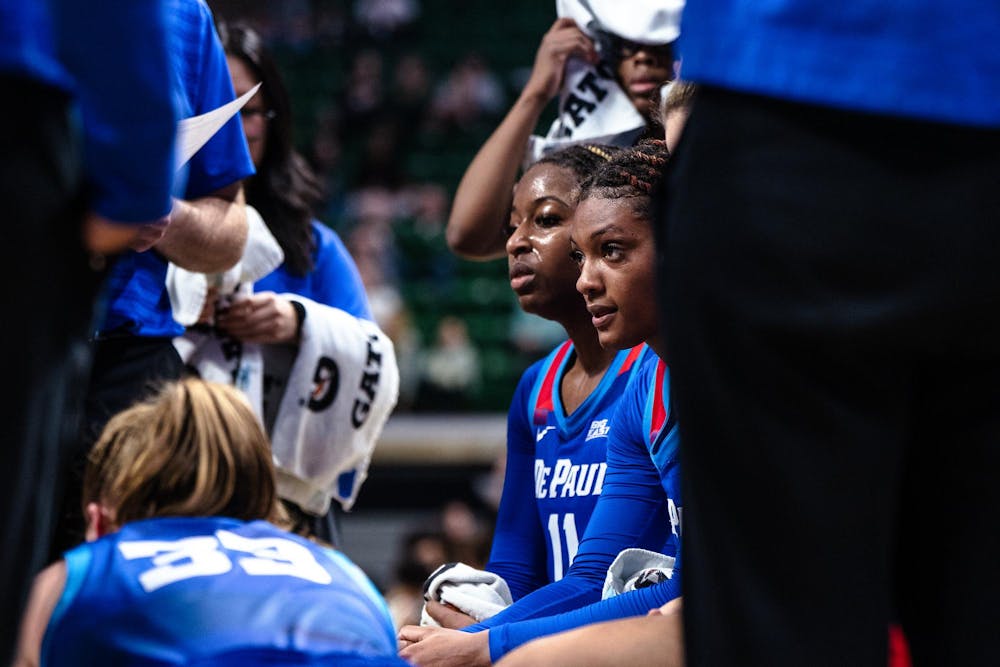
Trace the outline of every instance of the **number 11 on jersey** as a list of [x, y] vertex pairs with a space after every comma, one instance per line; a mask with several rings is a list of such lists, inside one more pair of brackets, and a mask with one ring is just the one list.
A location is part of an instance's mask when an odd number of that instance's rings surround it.
[[564, 577], [563, 557], [564, 549], [566, 554], [566, 569], [571, 565], [579, 547], [579, 540], [574, 513], [562, 514], [553, 513], [549, 515], [547, 527], [552, 548], [553, 562], [553, 581], [557, 581]]

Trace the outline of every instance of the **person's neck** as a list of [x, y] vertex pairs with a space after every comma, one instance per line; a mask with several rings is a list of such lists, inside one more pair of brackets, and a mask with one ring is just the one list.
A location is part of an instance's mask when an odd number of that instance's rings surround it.
[[597, 332], [592, 323], [588, 314], [586, 321], [582, 322], [562, 323], [574, 345], [576, 361], [582, 373], [591, 377], [604, 374], [618, 352], [613, 349], [606, 349], [600, 344]]
[[663, 335], [658, 333], [657, 335], [646, 339], [646, 343], [660, 359], [666, 360], [666, 347]]

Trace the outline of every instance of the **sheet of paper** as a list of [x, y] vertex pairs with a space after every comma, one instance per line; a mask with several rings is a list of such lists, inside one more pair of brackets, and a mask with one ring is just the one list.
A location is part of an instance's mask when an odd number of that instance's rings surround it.
[[235, 115], [258, 90], [261, 84], [258, 84], [238, 98], [209, 112], [181, 120], [178, 124], [177, 135], [176, 160], [175, 169], [180, 169], [189, 159], [231, 118]]

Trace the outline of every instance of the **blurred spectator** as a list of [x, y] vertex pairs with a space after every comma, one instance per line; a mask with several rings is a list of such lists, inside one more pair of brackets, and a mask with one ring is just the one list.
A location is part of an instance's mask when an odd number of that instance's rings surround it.
[[478, 121], [498, 115], [505, 107], [505, 94], [499, 79], [488, 69], [484, 61], [477, 54], [471, 53], [465, 56], [452, 70], [445, 81], [437, 88], [432, 104], [432, 113], [435, 119], [445, 130], [452, 126], [466, 131], [476, 125]]
[[501, 453], [495, 457], [494, 461], [488, 473], [484, 474], [477, 479], [474, 485], [477, 496], [486, 506], [495, 518], [499, 508], [506, 472], [506, 453]]
[[324, 189], [324, 199], [317, 207], [321, 218], [330, 221], [336, 221], [342, 217], [341, 210], [344, 204], [346, 185], [346, 177], [342, 168], [343, 145], [340, 135], [340, 119], [335, 109], [328, 107], [319, 110], [316, 115], [316, 128], [312, 144], [307, 151], [306, 157]]
[[399, 36], [411, 28], [421, 14], [421, 8], [418, 0], [355, 0], [354, 7], [354, 17], [358, 25], [368, 37], [383, 42]]
[[344, 106], [347, 129], [352, 132], [364, 128], [382, 107], [384, 103], [383, 60], [382, 55], [374, 49], [367, 49], [360, 52], [353, 61], [345, 88]]
[[413, 408], [416, 399], [420, 378], [420, 353], [421, 343], [420, 336], [413, 322], [412, 313], [396, 292], [392, 303], [387, 303], [387, 294], [383, 292], [376, 295], [378, 300], [372, 303], [376, 318], [381, 318], [383, 330], [393, 342], [399, 371], [400, 383], [396, 411], [409, 410]]
[[310, 0], [284, 0], [279, 3], [268, 3], [274, 28], [273, 37], [279, 40], [284, 44], [298, 50], [308, 49], [313, 43], [315, 32]]
[[426, 62], [418, 52], [411, 52], [402, 55], [397, 63], [394, 73], [394, 91], [393, 110], [400, 116], [406, 119], [410, 128], [421, 128], [429, 106], [431, 85], [431, 76], [428, 70]]
[[454, 316], [446, 316], [438, 323], [435, 345], [424, 353], [421, 380], [416, 403], [419, 409], [452, 411], [466, 409], [472, 404], [473, 394], [479, 389], [481, 369], [478, 351], [470, 340], [467, 327], [464, 321]]
[[317, 43], [322, 46], [330, 46], [342, 44], [346, 34], [348, 21], [343, 7], [339, 3], [325, 3], [316, 9], [312, 17]]
[[492, 526], [481, 513], [475, 511], [471, 505], [463, 500], [455, 499], [447, 503], [441, 510], [441, 523], [446, 542], [448, 562], [461, 562], [478, 569], [483, 569], [488, 559], [491, 540]]
[[409, 533], [403, 538], [402, 551], [394, 571], [394, 580], [386, 592], [385, 597], [396, 629], [408, 624], [418, 624], [423, 603], [422, 588], [428, 576], [448, 559], [446, 538], [440, 531], [416, 530]]
[[400, 123], [396, 118], [383, 114], [378, 117], [370, 118], [366, 123], [367, 128], [363, 146], [364, 151], [355, 177], [355, 182], [360, 188], [374, 187], [383, 187], [396, 191], [404, 185], [406, 178], [400, 158]]

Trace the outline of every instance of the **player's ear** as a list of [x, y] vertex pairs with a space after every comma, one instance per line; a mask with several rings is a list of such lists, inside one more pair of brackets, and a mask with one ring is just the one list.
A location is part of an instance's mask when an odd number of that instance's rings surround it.
[[96, 502], [92, 502], [87, 504], [85, 508], [86, 524], [85, 540], [89, 542], [94, 541], [114, 530], [110, 515], [108, 509]]

